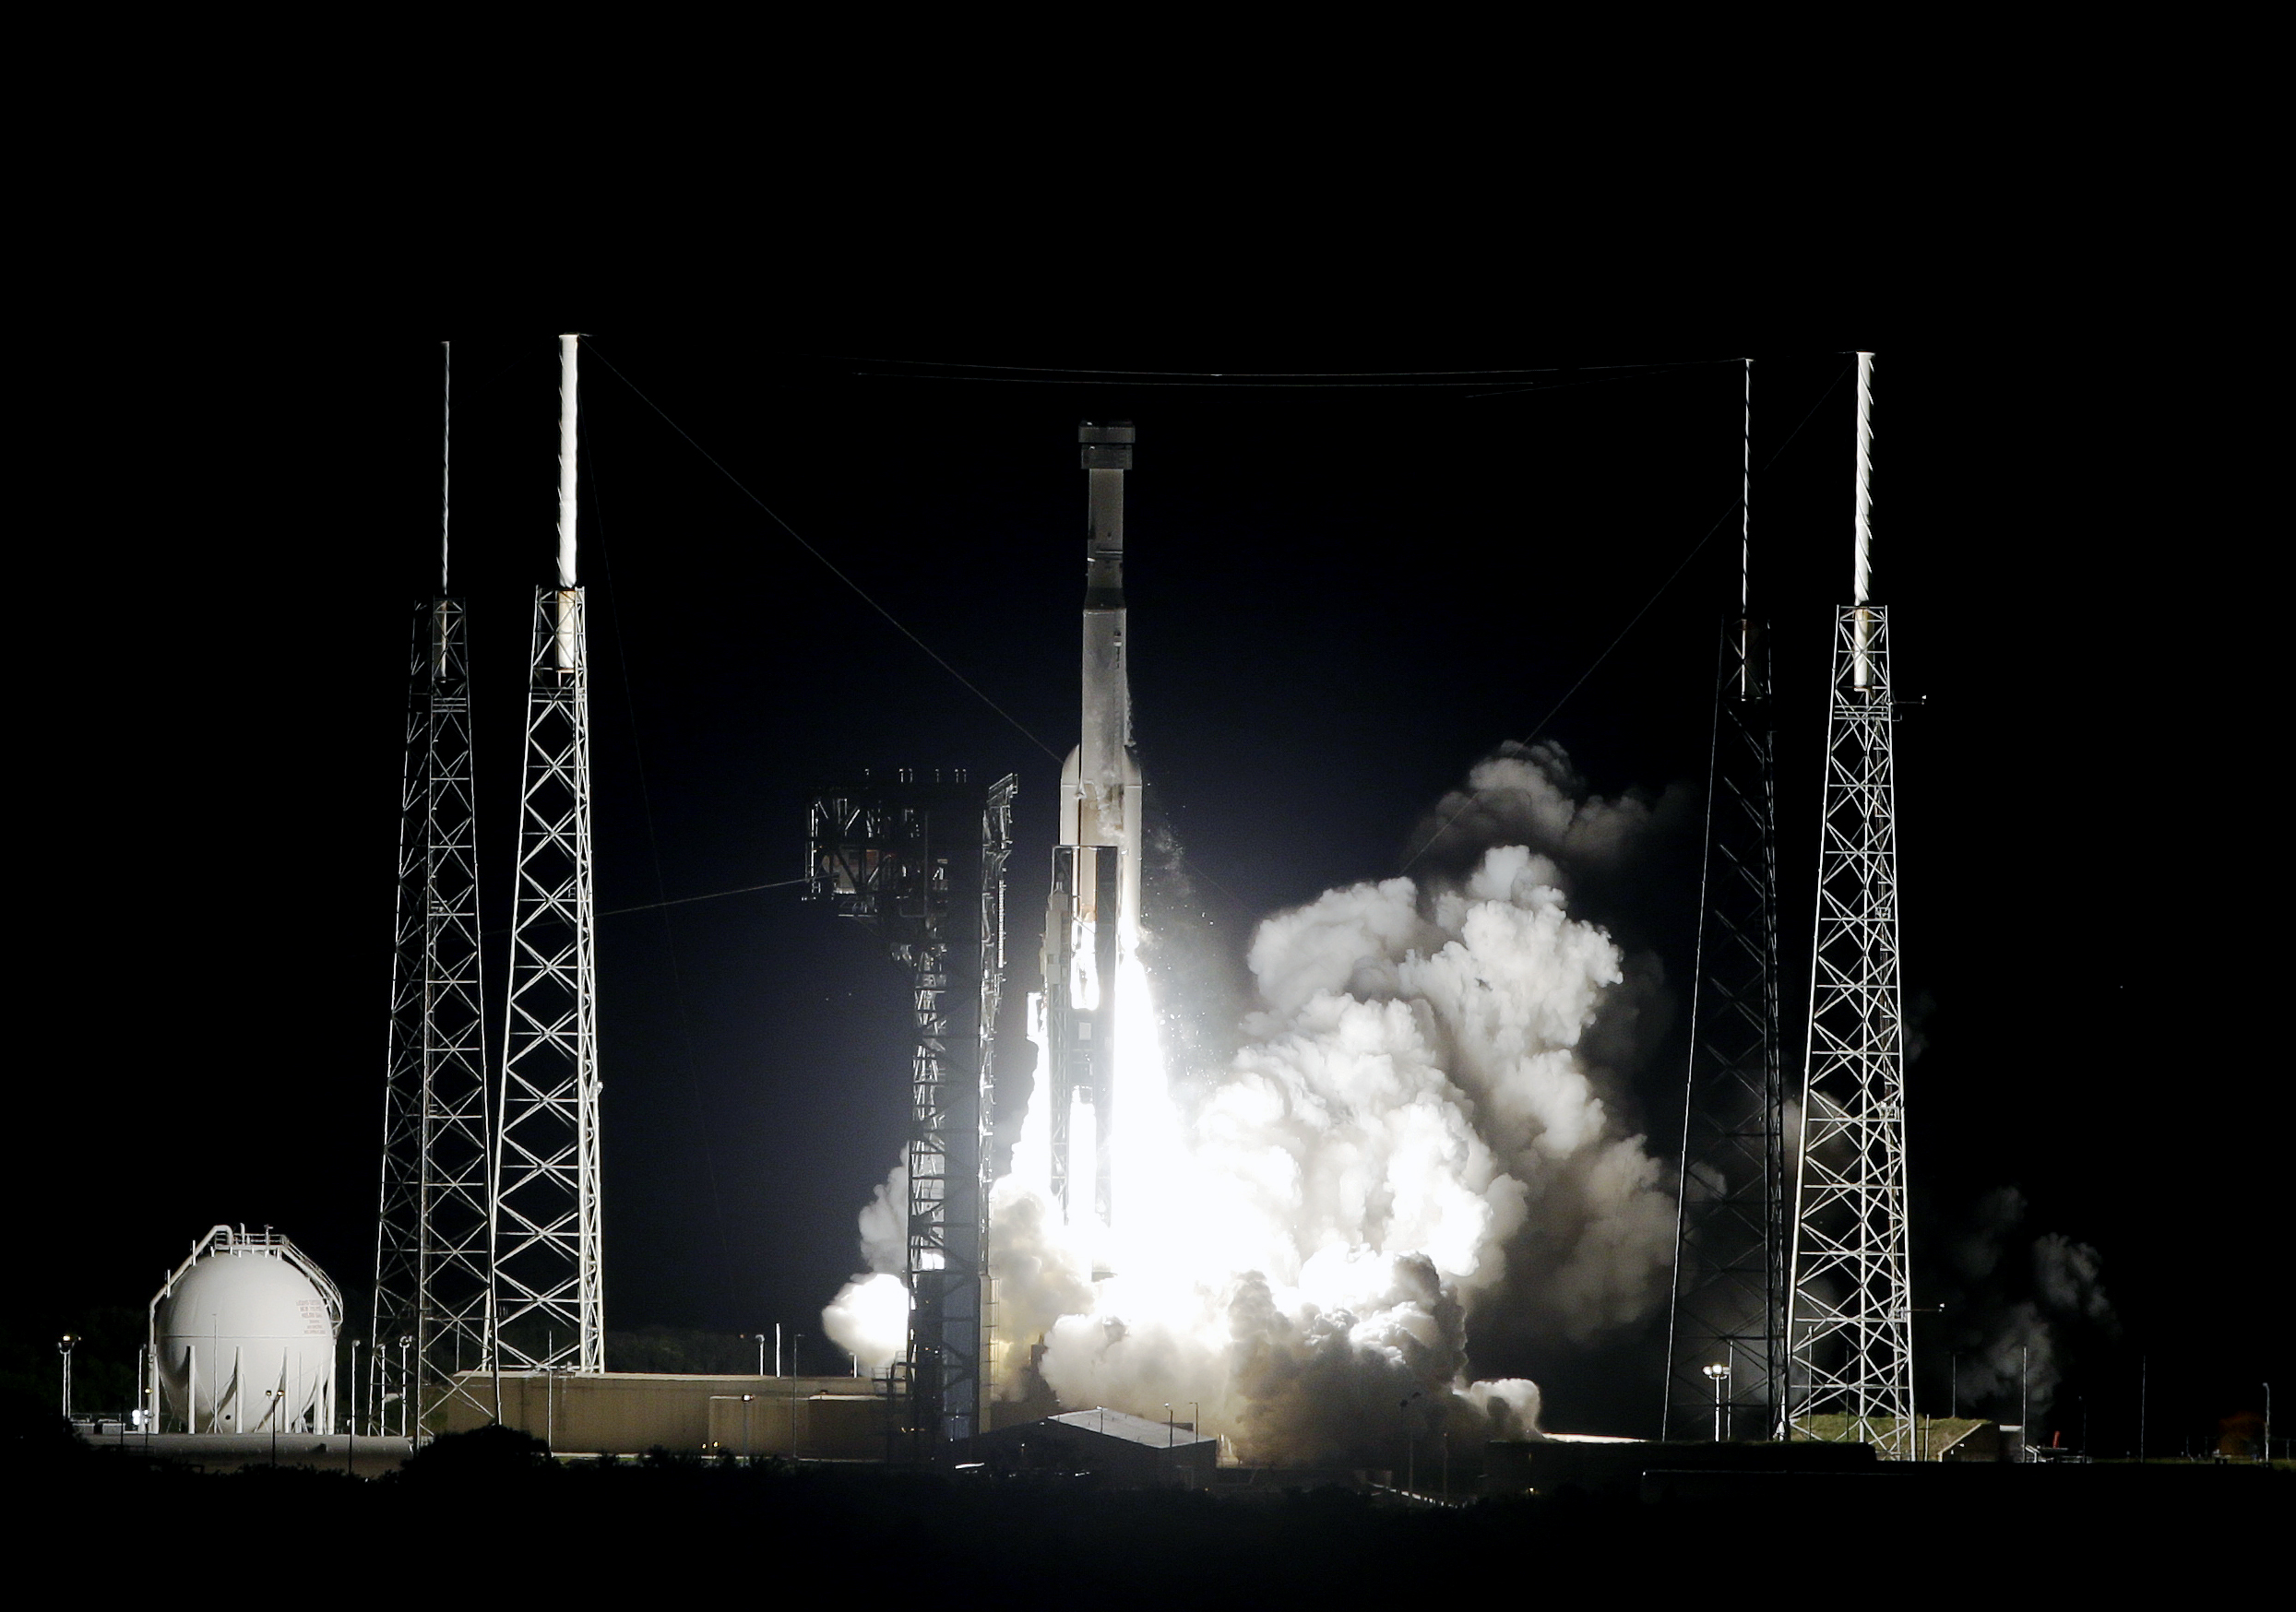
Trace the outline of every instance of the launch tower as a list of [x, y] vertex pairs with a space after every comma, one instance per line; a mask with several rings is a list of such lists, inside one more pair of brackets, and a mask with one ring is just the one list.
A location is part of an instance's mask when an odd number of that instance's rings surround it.
[[1109, 1225], [1118, 1208], [1119, 1184], [1113, 1181], [1115, 1002], [1119, 963], [1138, 945], [1143, 806], [1140, 771], [1132, 742], [1123, 575], [1124, 478], [1132, 465], [1136, 433], [1130, 421], [1086, 422], [1079, 427], [1080, 457], [1089, 483], [1087, 587], [1083, 608], [1081, 738], [1063, 766], [1058, 832], [1042, 953], [1041, 1021], [1050, 1098], [1052, 1191], [1071, 1217], [1088, 1212]]
[[493, 1172], [496, 1358], [500, 1367], [598, 1372], [604, 1370], [601, 1276], [591, 817], [584, 597], [577, 574], [577, 338], [562, 336], [557, 582], [536, 594], [498, 1133]]
[[[419, 1412], [448, 1393], [475, 1392], [457, 1373], [487, 1365], [493, 1328], [489, 1201], [490, 1085], [484, 1047], [469, 669], [464, 603], [449, 591], [449, 461], [443, 456], [439, 591], [413, 610], [373, 1323], [376, 1359], [386, 1358], [385, 1341], [403, 1339]], [[451, 353], [447, 350], [446, 398], [451, 419]]]
[[1914, 1455], [1909, 1260], [1888, 611], [1869, 600], [1872, 354], [1859, 354], [1853, 602], [1836, 610], [1816, 912], [1791, 1273], [1789, 1435], [1871, 1441], [1886, 1459]]
[[1722, 629], [1715, 701], [1696, 978], [1692, 1020], [1664, 1433], [1667, 1438], [1768, 1438], [1778, 1433], [1783, 1373], [1789, 1231], [1778, 990], [1772, 717], [1766, 624], [1752, 610], [1750, 580], [1750, 364], [1747, 361], [1742, 443], [1742, 542], [1738, 609]]
[[906, 1277], [910, 1301], [907, 1362], [912, 1432], [923, 1455], [987, 1429], [991, 1389], [987, 1270], [994, 1031], [1005, 973], [1005, 865], [1010, 852], [1013, 775], [982, 788], [957, 772], [952, 782], [921, 781], [905, 768], [895, 777], [820, 792], [812, 801], [807, 899], [829, 901], [839, 915], [861, 919], [886, 942], [895, 960], [910, 968], [915, 1041], [910, 1066], [910, 1124], [907, 1144]]

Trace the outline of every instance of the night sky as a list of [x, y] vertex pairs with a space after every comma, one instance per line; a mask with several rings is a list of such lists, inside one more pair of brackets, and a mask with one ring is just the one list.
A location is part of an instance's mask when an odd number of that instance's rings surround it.
[[[1631, 338], [1571, 352], [1519, 339], [1407, 353], [1211, 344], [892, 344], [856, 329], [801, 351], [733, 332], [659, 338], [641, 325], [597, 327], [584, 357], [582, 568], [590, 590], [608, 1325], [806, 1331], [856, 1262], [853, 1216], [900, 1146], [908, 1030], [901, 975], [868, 935], [779, 891], [619, 912], [802, 873], [807, 789], [874, 765], [1019, 774], [1008, 1002], [1031, 990], [1058, 763], [1075, 736], [1085, 491], [1074, 444], [1079, 417], [1135, 420], [1126, 556], [1136, 732], [1157, 816], [1178, 836], [1203, 913], [1239, 956], [1254, 919], [1340, 883], [1394, 874], [1413, 824], [1484, 753], [1545, 722], [1598, 793], [1703, 796], [1717, 623], [1735, 595], [1742, 336], [1660, 351]], [[2155, 1445], [2253, 1407], [2287, 1348], [2268, 1317], [2286, 1271], [2285, 1048], [2266, 1029], [2278, 998], [2271, 731], [2236, 719], [2232, 703], [2272, 697], [2247, 676], [2238, 634], [2278, 632], [2254, 594], [2234, 421], [2171, 361], [2025, 361], [1876, 340], [1875, 598], [1892, 606], [1897, 688], [1929, 703], [1897, 729], [1917, 1302], [1959, 1306], [1921, 1321], [1924, 1405], [1942, 1410], [1946, 1351], [2017, 1290], [2027, 1246], [2051, 1232], [2096, 1247], [2116, 1321], [2080, 1329], [2055, 1421], [2124, 1448], [2148, 1356]], [[415, 333], [255, 331], [178, 380], [156, 457], [84, 473], [113, 535], [59, 530], [38, 744], [54, 766], [18, 942], [37, 1058], [17, 1063], [37, 1326], [145, 1299], [193, 1237], [224, 1219], [282, 1228], [363, 1300], [372, 1258], [409, 602], [436, 586], [439, 349]], [[1829, 610], [1849, 594], [1853, 381], [1845, 353], [1755, 350], [1753, 514], [1758, 608], [1774, 621], [1788, 1069], [1799, 1080]], [[553, 557], [556, 357], [551, 329], [457, 340], [453, 585], [472, 610], [490, 973], [503, 963], [530, 596]], [[1576, 906], [1662, 965], [1679, 1013], [1632, 1082], [1633, 1124], [1673, 1156], [1696, 906], [1697, 811], [1636, 874]], [[1643, 1333], [1477, 1368], [1538, 1378], [1555, 1428], [1655, 1434], [1664, 1312]], [[1953, 1261], [1986, 1193], [2010, 1186], [2028, 1205], [1989, 1291]], [[665, 421], [664, 415], [1011, 718], [927, 658]], [[1420, 373], [1289, 385], [1238, 374], [1281, 366]], [[1011, 1021], [1003, 1097], [1021, 1097], [1029, 1051]]]

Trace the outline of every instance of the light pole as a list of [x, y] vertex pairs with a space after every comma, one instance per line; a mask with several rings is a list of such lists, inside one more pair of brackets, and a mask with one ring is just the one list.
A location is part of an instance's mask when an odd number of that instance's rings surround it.
[[1727, 1386], [1731, 1370], [1726, 1362], [1706, 1366], [1702, 1372], [1714, 1383], [1714, 1441], [1719, 1442], [1724, 1441]]
[[81, 1339], [79, 1335], [67, 1333], [61, 1337], [58, 1345], [62, 1365], [61, 1399], [63, 1416], [68, 1420], [72, 1413], [72, 1354], [75, 1346]]
[[2268, 1465], [2271, 1460], [2271, 1386], [2268, 1381], [2262, 1384], [2265, 1395], [2265, 1414], [2263, 1434], [2263, 1455], [2265, 1463]]
[[800, 1455], [798, 1397], [799, 1346], [804, 1334], [791, 1334], [790, 1342], [791, 1424], [791, 1461], [796, 1463]]
[[355, 1443], [359, 1427], [359, 1387], [357, 1357], [361, 1340], [355, 1337], [351, 1340], [349, 1396], [349, 1416], [347, 1439], [346, 1467], [347, 1476], [356, 1478]]
[[[1909, 1395], [1906, 1408], [1909, 1438], [1912, 1446], [1914, 1459], [1919, 1462], [1924, 1440], [1922, 1428], [1915, 1402], [1918, 1397], [1912, 1391], [1913, 1386], [1909, 1376], [1908, 1384]], [[1943, 1302], [1929, 1306], [1908, 1306], [1909, 1322], [1909, 1342], [1910, 1338], [1910, 1316], [1925, 1313], [1944, 1314], [1947, 1307]], [[1933, 1425], [1927, 1440], [1932, 1446], [1934, 1459], [1942, 1460], [1942, 1448], [1936, 1445]]]
[[2029, 1345], [2020, 1347], [2020, 1436], [2023, 1456], [2028, 1460], [2032, 1459], [2032, 1430], [2029, 1425]]
[[758, 1350], [758, 1374], [761, 1378], [766, 1375], [765, 1363], [765, 1350], [767, 1340], [766, 1335], [761, 1333], [757, 1334], [750, 1334], [750, 1340], [756, 1343]]
[[410, 1355], [412, 1340], [410, 1336], [403, 1336], [399, 1340], [400, 1365], [401, 1436], [412, 1440], [410, 1405], [412, 1397], [412, 1388], [409, 1368]]

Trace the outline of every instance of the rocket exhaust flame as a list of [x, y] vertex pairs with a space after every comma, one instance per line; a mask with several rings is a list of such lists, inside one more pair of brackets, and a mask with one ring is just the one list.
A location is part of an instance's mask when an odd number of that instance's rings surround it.
[[[1570, 869], [1616, 863], [1649, 824], [1647, 806], [1587, 797], [1558, 746], [1503, 750], [1440, 806], [1446, 852], [1466, 847], [1478, 859], [1456, 875], [1357, 883], [1261, 923], [1247, 958], [1260, 1002], [1243, 1024], [1245, 1044], [1224, 1069], [1172, 1071], [1159, 1044], [1156, 989], [1142, 957], [1140, 770], [1132, 746], [1124, 655], [1121, 483], [1132, 454], [1130, 426], [1085, 426], [1092, 497], [1084, 631], [1083, 739], [1065, 766], [1041, 991], [1028, 1002], [1038, 1073], [1009, 1166], [991, 1197], [997, 1395], [1023, 1399], [1038, 1380], [1063, 1403], [1160, 1416], [1165, 1405], [1196, 1401], [1204, 1426], [1246, 1460], [1339, 1460], [1395, 1468], [1416, 1436], [1536, 1437], [1540, 1389], [1519, 1377], [1477, 1381], [1468, 1361], [1468, 1323], [1480, 1312], [1574, 1340], [1640, 1320], [1660, 1298], [1676, 1215], [1657, 1159], [1616, 1127], [1583, 1042], [1626, 972], [1609, 935], [1566, 910]], [[829, 1325], [859, 1328], [871, 1298], [857, 1279]]]
[[[1407, 880], [1342, 891], [1264, 925], [1253, 958], [1266, 1001], [1260, 1039], [1184, 1112], [1158, 1057], [1148, 977], [1133, 958], [1117, 980], [1117, 1023], [1136, 1027], [1117, 1048], [1115, 1167], [1127, 1190], [1114, 1225], [1065, 1216], [1043, 1185], [1017, 1171], [997, 1189], [996, 1264], [1007, 1359], [1041, 1336], [1042, 1377], [1065, 1404], [1161, 1405], [1178, 1397], [1202, 1402], [1207, 1429], [1227, 1433], [1246, 1458], [1375, 1453], [1403, 1432], [1396, 1406], [1422, 1389], [1438, 1391], [1437, 1421], [1518, 1435], [1536, 1425], [1537, 1388], [1525, 1381], [1472, 1383], [1464, 1348], [1468, 1306], [1505, 1275], [1504, 1239], [1522, 1228], [1529, 1190], [1476, 1131], [1473, 1101], [1441, 1070], [1433, 1001], [1317, 986], [1284, 1009], [1303, 970], [1362, 948], [1366, 919], [1458, 950], [1488, 919], [1461, 902], [1455, 939], [1418, 916], [1418, 892]], [[1615, 971], [1615, 951], [1557, 912], [1545, 923], [1556, 942], [1582, 942], [1575, 983], [1588, 1002]], [[1412, 951], [1378, 959], [1401, 969], [1481, 970], [1485, 963]], [[1528, 857], [1495, 854], [1498, 878]]]
[[1463, 879], [1357, 884], [1262, 923], [1248, 958], [1262, 1002], [1230, 1067], [1172, 1080], [1157, 1038], [1153, 982], [1136, 952], [1125, 951], [1114, 984], [1117, 1215], [1105, 1221], [1051, 1190], [1051, 1084], [1040, 1081], [993, 1211], [1002, 1394], [1018, 1396], [1028, 1359], [1063, 1404], [1155, 1411], [1184, 1397], [1246, 1459], [1389, 1459], [1416, 1433], [1450, 1429], [1463, 1439], [1535, 1435], [1541, 1396], [1528, 1380], [1476, 1381], [1467, 1353], [1469, 1319], [1498, 1305], [1541, 1316], [1549, 1333], [1581, 1337], [1639, 1319], [1660, 1298], [1674, 1211], [1642, 1138], [1619, 1135], [1579, 1043], [1624, 975], [1621, 953], [1601, 930], [1566, 913], [1566, 866], [1626, 853], [1648, 819], [1632, 803], [1580, 799], [1559, 749], [1486, 761], [1469, 781], [1473, 823], [1539, 846], [1492, 844]]

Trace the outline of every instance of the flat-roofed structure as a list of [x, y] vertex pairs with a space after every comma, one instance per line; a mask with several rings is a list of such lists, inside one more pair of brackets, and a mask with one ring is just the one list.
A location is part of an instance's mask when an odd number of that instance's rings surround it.
[[[865, 1379], [839, 1376], [777, 1377], [632, 1373], [506, 1372], [501, 1375], [501, 1423], [543, 1440], [555, 1452], [635, 1454], [659, 1448], [671, 1452], [792, 1457], [809, 1460], [884, 1461], [887, 1452], [887, 1431], [904, 1426], [908, 1406]], [[487, 1422], [474, 1402], [492, 1399], [492, 1376], [470, 1372], [473, 1392], [455, 1394], [446, 1403], [443, 1432], [469, 1431]]]
[[1218, 1462], [1219, 1440], [1184, 1424], [1146, 1418], [1113, 1409], [1094, 1407], [999, 1428], [974, 1439], [972, 1459], [1002, 1471], [1089, 1473], [1124, 1487], [1207, 1487]]

